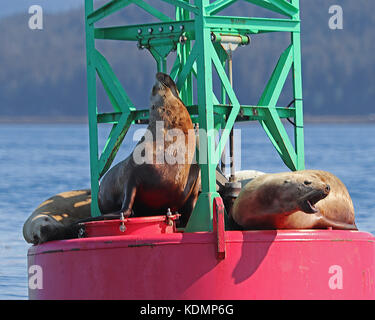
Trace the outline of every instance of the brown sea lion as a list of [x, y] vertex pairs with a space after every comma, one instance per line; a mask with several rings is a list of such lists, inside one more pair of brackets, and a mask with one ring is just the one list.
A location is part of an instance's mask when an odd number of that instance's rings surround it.
[[30, 243], [37, 244], [52, 240], [71, 238], [77, 236], [75, 228], [66, 228], [67, 226], [72, 225], [78, 220], [90, 217], [91, 194], [91, 190], [77, 190], [73, 191], [63, 192], [51, 197], [38, 206], [26, 221], [23, 227], [23, 235], [26, 241]]
[[232, 208], [230, 215], [234, 222], [245, 229], [316, 229], [327, 228], [356, 230], [353, 204], [348, 191], [343, 183], [335, 176], [328, 172], [317, 170], [303, 170], [294, 172], [287, 172], [261, 175], [250, 182], [242, 189]]
[[128, 158], [117, 164], [106, 173], [101, 182], [98, 196], [100, 209], [102, 214], [122, 212], [126, 218], [134, 212], [134, 216], [147, 216], [166, 213], [169, 207], [172, 212], [178, 211], [181, 215], [180, 221], [181, 226], [185, 225], [193, 209], [198, 196], [200, 170], [198, 164], [192, 164], [196, 144], [193, 124], [188, 111], [178, 95], [178, 91], [174, 81], [166, 74], [157, 72], [155, 84], [152, 89], [149, 123], [145, 134]]

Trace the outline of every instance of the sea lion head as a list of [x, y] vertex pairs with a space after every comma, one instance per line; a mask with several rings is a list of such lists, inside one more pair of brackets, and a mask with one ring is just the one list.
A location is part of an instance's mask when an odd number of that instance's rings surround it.
[[29, 218], [26, 222], [23, 229], [24, 237], [28, 243], [36, 244], [40, 244], [55, 238], [53, 235], [58, 232], [59, 229], [61, 229], [61, 224], [55, 219], [51, 216], [46, 214], [40, 214]]
[[169, 97], [173, 96], [178, 99], [179, 99], [179, 92], [175, 83], [170, 76], [164, 73], [160, 72], [159, 71], [156, 75], [156, 80], [154, 85], [152, 89], [151, 100], [151, 105], [154, 106], [159, 106], [164, 104], [164, 100]]
[[277, 199], [281, 205], [282, 203], [283, 211], [288, 214], [298, 211], [302, 211], [309, 214], [313, 214], [319, 212], [315, 205], [317, 202], [327, 197], [330, 192], [330, 185], [321, 180], [318, 176], [311, 175], [307, 177], [306, 172], [302, 174], [297, 171], [296, 172], [284, 173], [275, 175], [275, 180], [271, 179], [269, 183], [270, 195], [273, 194], [273, 197]]

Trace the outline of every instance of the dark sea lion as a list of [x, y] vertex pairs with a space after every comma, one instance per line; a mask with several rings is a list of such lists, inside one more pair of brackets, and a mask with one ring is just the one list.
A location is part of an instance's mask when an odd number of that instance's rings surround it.
[[23, 228], [23, 235], [26, 241], [30, 243], [37, 244], [43, 243], [47, 241], [61, 239], [72, 238], [77, 236], [76, 230], [73, 226], [76, 221], [90, 217], [91, 194], [91, 190], [77, 190], [73, 191], [63, 192], [51, 197], [39, 205], [25, 222]]
[[230, 215], [234, 222], [245, 229], [322, 229], [326, 228], [356, 230], [353, 204], [348, 191], [344, 184], [335, 176], [329, 172], [317, 170], [300, 170], [302, 171], [265, 174], [254, 179], [243, 188], [233, 205]]
[[[181, 226], [185, 225], [193, 209], [198, 196], [200, 170], [198, 164], [192, 164], [196, 144], [193, 124], [188, 111], [178, 95], [178, 91], [174, 81], [166, 74], [157, 72], [155, 84], [152, 89], [149, 122], [146, 132], [129, 157], [119, 163], [108, 171], [101, 181], [98, 195], [100, 211], [104, 214], [122, 211], [126, 218], [134, 212], [134, 216], [146, 216], [164, 214], [170, 208], [172, 212], [178, 211], [181, 215], [180, 221]], [[139, 163], [140, 158], [145, 163]]]

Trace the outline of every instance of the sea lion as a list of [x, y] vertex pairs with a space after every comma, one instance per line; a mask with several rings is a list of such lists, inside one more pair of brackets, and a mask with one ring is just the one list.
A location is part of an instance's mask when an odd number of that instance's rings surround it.
[[331, 173], [319, 170], [303, 170], [294, 172], [287, 172], [261, 175], [250, 182], [243, 188], [234, 203], [230, 215], [231, 219], [244, 229], [321, 229], [326, 228], [356, 230], [353, 204], [348, 191], [344, 184], [335, 176]]
[[[179, 97], [178, 89], [173, 81], [166, 73], [156, 73], [156, 82], [152, 90], [149, 123], [146, 131], [151, 139], [147, 139], [145, 134], [128, 158], [119, 163], [109, 170], [101, 181], [98, 196], [100, 209], [105, 219], [110, 216], [115, 219], [122, 212], [126, 218], [134, 211], [134, 216], [147, 216], [166, 213], [168, 209], [179, 212], [181, 216], [179, 223], [182, 228], [186, 224], [197, 200], [200, 184], [200, 170], [198, 164], [192, 164], [195, 151], [196, 140], [193, 125], [189, 114], [185, 106]], [[72, 238], [77, 237], [78, 226], [77, 222], [90, 219], [91, 190], [81, 190], [61, 193], [50, 198], [42, 203], [25, 222], [23, 230], [24, 237], [27, 242], [37, 244], [52, 240]], [[143, 149], [151, 163], [138, 163], [133, 151]], [[183, 156], [173, 163], [176, 153]], [[177, 129], [180, 136], [173, 136]], [[157, 144], [158, 133], [160, 140]]]
[[[121, 212], [126, 218], [134, 212], [134, 216], [148, 216], [166, 213], [169, 207], [172, 212], [178, 211], [181, 215], [180, 222], [181, 226], [185, 225], [195, 205], [198, 195], [200, 170], [198, 164], [192, 164], [196, 144], [193, 124], [188, 111], [178, 95], [178, 90], [173, 80], [166, 74], [158, 72], [156, 76], [156, 81], [152, 89], [149, 122], [146, 132], [129, 157], [117, 164], [106, 173], [101, 181], [98, 195], [100, 211], [104, 214], [116, 212]], [[139, 164], [139, 157], [143, 157], [144, 162]], [[171, 133], [176, 135], [176, 139], [171, 137]]]
[[77, 237], [76, 229], [73, 226], [76, 221], [90, 217], [91, 194], [91, 190], [78, 190], [72, 191], [63, 192], [51, 197], [38, 206], [26, 221], [23, 227], [23, 236], [28, 243], [39, 244], [47, 241]]

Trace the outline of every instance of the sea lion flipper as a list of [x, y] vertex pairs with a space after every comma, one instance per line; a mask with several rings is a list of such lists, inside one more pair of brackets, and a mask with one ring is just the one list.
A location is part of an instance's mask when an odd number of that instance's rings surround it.
[[132, 213], [132, 209], [134, 204], [136, 193], [136, 188], [137, 190], [135, 183], [130, 182], [124, 186], [124, 198], [122, 204], [122, 206], [120, 212], [122, 212], [123, 213], [125, 218], [130, 216]]
[[315, 225], [315, 228], [328, 228], [330, 227], [334, 229], [343, 230], [359, 230], [354, 222], [353, 224], [340, 221], [333, 221], [333, 220], [319, 214], [318, 219]]

